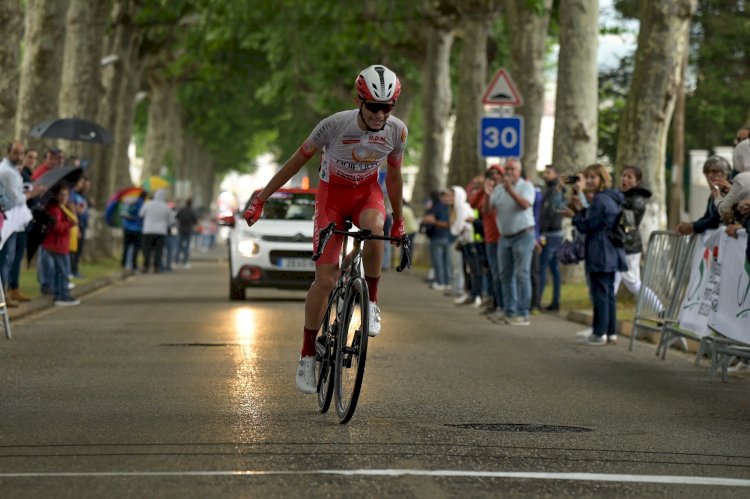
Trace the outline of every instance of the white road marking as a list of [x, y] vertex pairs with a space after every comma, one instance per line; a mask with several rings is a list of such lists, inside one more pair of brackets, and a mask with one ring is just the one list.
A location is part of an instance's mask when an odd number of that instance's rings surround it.
[[556, 472], [520, 472], [453, 470], [362, 469], [361, 469], [359, 470], [302, 470], [298, 471], [288, 470], [265, 470], [169, 471], [115, 472], [50, 472], [0, 473], [0, 478], [44, 478], [67, 477], [163, 477], [226, 476], [232, 477], [253, 476], [298, 475], [389, 476], [479, 477], [484, 478], [504, 478], [550, 480], [611, 482], [652, 483], [686, 485], [696, 485], [750, 487], [750, 480], [720, 477], [708, 477], [665, 475], [641, 475], [621, 474]]

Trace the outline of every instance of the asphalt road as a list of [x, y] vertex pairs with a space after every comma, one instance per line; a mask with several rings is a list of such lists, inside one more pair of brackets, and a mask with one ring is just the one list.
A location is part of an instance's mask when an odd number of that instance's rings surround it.
[[747, 497], [750, 492], [750, 378], [731, 378], [729, 383], [709, 382], [706, 367], [694, 368], [690, 358], [673, 351], [665, 362], [654, 356], [655, 345], [640, 343], [632, 353], [626, 346], [588, 347], [576, 344], [577, 325], [552, 316], [534, 317], [530, 327], [495, 326], [469, 307], [457, 307], [439, 292], [429, 290], [418, 275], [385, 274], [380, 288], [384, 332], [370, 343], [364, 389], [355, 416], [346, 427], [338, 424], [334, 414], [319, 414], [314, 396], [297, 393], [293, 378], [300, 345], [304, 293], [251, 290], [245, 303], [227, 301], [227, 264], [206, 257], [191, 268], [170, 274], [139, 275], [86, 296], [78, 307], [52, 309], [14, 321], [14, 339], [0, 342], [0, 495], [4, 497], [344, 497], [557, 497], [567, 495], [599, 497]]

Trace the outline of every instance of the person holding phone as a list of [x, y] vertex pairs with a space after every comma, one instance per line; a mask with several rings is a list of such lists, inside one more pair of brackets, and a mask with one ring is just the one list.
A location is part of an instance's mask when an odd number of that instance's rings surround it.
[[711, 193], [707, 201], [707, 206], [704, 215], [694, 222], [681, 222], [675, 228], [675, 232], [682, 235], [697, 234], [701, 234], [705, 231], [718, 228], [721, 223], [721, 217], [714, 200], [719, 197], [724, 191], [728, 192], [731, 187], [729, 180], [732, 170], [732, 168], [727, 160], [720, 156], [715, 155], [710, 157], [704, 162], [703, 169], [703, 173], [710, 189]]

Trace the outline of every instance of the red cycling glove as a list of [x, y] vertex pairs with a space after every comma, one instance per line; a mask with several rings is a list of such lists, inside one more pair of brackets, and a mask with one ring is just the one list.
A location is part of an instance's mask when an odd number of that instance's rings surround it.
[[[404, 222], [403, 218], [399, 219], [394, 218], [390, 233], [390, 237], [393, 238], [403, 239], [405, 235]], [[391, 243], [397, 245], [400, 243]]]
[[243, 216], [247, 223], [249, 227], [253, 225], [261, 216], [264, 204], [264, 201], [257, 196], [252, 199], [249, 205], [245, 211], [244, 210]]

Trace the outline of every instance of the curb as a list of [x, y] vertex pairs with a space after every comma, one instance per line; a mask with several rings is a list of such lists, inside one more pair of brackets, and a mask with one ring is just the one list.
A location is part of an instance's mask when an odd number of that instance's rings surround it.
[[[583, 310], [572, 310], [567, 312], [567, 314], [563, 316], [565, 320], [582, 324], [587, 326], [591, 326], [593, 318], [593, 314], [591, 311]], [[617, 320], [617, 334], [626, 337], [631, 337], [633, 326], [633, 321], [627, 321]], [[647, 331], [643, 331], [638, 334], [638, 339], [642, 339], [655, 344], [659, 341], [660, 334], [656, 332]]]
[[[10, 320], [16, 320], [53, 307], [55, 306], [53, 299], [49, 296], [42, 295], [33, 299], [28, 302], [19, 304], [19, 308], [8, 308], [8, 315]], [[75, 287], [75, 296], [78, 298], [83, 297], [103, 287], [125, 280], [128, 276], [118, 271], [113, 273], [108, 276], [102, 277], [80, 284]]]

